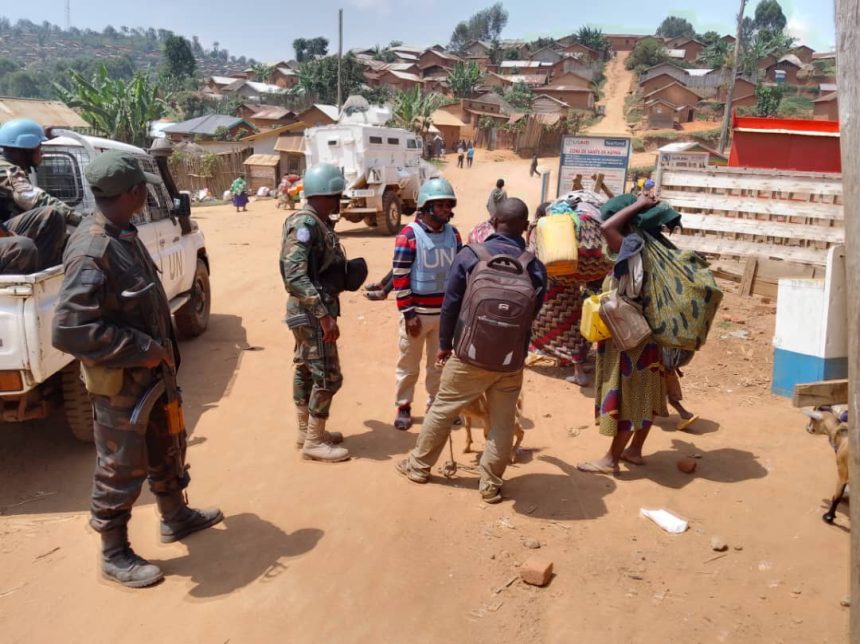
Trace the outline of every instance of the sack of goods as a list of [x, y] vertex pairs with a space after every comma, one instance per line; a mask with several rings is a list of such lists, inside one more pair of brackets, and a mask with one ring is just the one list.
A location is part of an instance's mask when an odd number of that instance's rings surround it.
[[464, 362], [489, 371], [502, 372], [515, 372], [523, 367], [527, 353], [527, 347], [537, 300], [537, 293], [527, 269], [534, 256], [528, 252], [524, 252], [518, 257], [503, 255], [492, 255], [484, 244], [468, 245], [478, 257], [478, 263], [470, 273], [459, 318], [455, 329], [454, 350], [458, 358]]
[[723, 295], [705, 261], [697, 253], [677, 249], [673, 246], [662, 243], [647, 234], [642, 234], [645, 242], [642, 254], [644, 277], [641, 294], [642, 310], [656, 340], [664, 347], [694, 351], [700, 349], [706, 340]]
[[610, 332], [614, 343], [622, 351], [627, 351], [636, 347], [652, 335], [651, 330], [639, 304], [624, 297], [619, 291], [624, 287], [619, 286], [619, 288], [601, 295], [599, 313]]
[[538, 220], [536, 228], [536, 252], [538, 257], [545, 265], [548, 275], [552, 277], [572, 276], [577, 272], [578, 262], [578, 244], [575, 225], [572, 213], [559, 213], [557, 214], [548, 214]]

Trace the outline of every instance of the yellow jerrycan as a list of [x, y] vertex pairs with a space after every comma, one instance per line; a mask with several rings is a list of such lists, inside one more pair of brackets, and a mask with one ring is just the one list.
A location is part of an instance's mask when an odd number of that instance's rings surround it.
[[573, 275], [577, 272], [578, 262], [578, 241], [576, 235], [576, 228], [571, 215], [564, 213], [547, 215], [538, 220], [536, 228], [536, 255], [545, 265], [550, 277], [560, 277]]

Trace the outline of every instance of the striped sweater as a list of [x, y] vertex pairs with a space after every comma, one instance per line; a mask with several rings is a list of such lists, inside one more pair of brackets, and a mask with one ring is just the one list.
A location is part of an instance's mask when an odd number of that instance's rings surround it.
[[[405, 226], [396, 238], [393, 262], [393, 286], [396, 292], [396, 301], [398, 309], [405, 318], [411, 318], [417, 315], [428, 315], [435, 316], [440, 314], [444, 292], [429, 294], [414, 294], [411, 289], [411, 283], [410, 279], [412, 267], [416, 257], [416, 235], [410, 226]], [[462, 247], [461, 235], [453, 226], [457, 243], [457, 251]], [[432, 232], [428, 226], [422, 222], [417, 222], [429, 235], [440, 234]]]

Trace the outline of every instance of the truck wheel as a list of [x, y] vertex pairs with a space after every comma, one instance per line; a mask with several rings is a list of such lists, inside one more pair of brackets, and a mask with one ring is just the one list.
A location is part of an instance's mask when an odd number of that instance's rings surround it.
[[211, 302], [211, 294], [208, 270], [203, 260], [198, 258], [189, 301], [174, 314], [177, 329], [180, 335], [187, 338], [199, 336], [206, 330], [210, 316]]
[[74, 437], [80, 441], [93, 443], [93, 417], [90, 399], [80, 375], [80, 366], [78, 361], [74, 361], [61, 371], [64, 413], [68, 424]]
[[390, 191], [384, 194], [382, 204], [384, 228], [389, 235], [395, 235], [399, 233], [402, 228], [401, 220], [402, 214], [402, 203], [396, 192]]

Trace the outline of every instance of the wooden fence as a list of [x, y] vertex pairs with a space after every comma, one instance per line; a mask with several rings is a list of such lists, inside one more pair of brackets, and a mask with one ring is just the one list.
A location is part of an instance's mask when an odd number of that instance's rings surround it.
[[247, 170], [243, 165], [244, 160], [251, 155], [252, 149], [248, 149], [216, 154], [205, 153], [201, 154], [189, 153], [176, 154], [170, 158], [170, 168], [175, 182], [179, 190], [187, 190], [193, 193], [206, 188], [213, 197], [220, 198], [223, 192], [229, 189], [232, 183], [238, 176]]
[[725, 260], [717, 264], [717, 272], [741, 282], [743, 293], [775, 294], [778, 277], [822, 277], [829, 247], [845, 243], [841, 175], [816, 173], [720, 167], [703, 168], [661, 169], [658, 178], [660, 195], [682, 213], [683, 234], [672, 235], [672, 241], [681, 247]]

